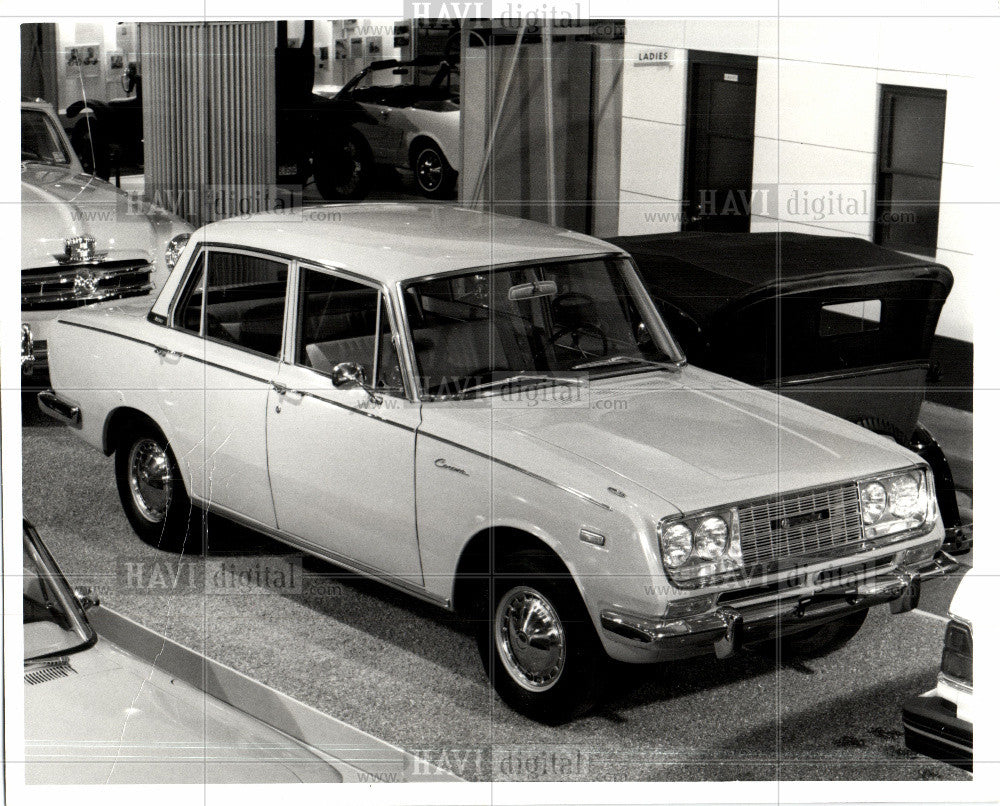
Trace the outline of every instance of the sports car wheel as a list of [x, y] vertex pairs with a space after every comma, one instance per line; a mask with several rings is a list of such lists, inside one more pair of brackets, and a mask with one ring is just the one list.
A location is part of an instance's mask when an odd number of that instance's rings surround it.
[[578, 592], [570, 577], [542, 552], [523, 550], [510, 556], [495, 576], [490, 594], [483, 599], [488, 604], [478, 634], [480, 655], [486, 671], [499, 695], [511, 708], [532, 719], [552, 724], [565, 722], [589, 711], [596, 701], [606, 656]]
[[437, 145], [428, 140], [420, 143], [414, 148], [411, 163], [412, 168], [416, 182], [421, 193], [430, 198], [447, 198], [453, 193], [457, 177], [457, 173], [452, 169], [443, 153]]
[[165, 438], [151, 423], [133, 423], [126, 428], [118, 443], [115, 454], [116, 481], [119, 494], [126, 516], [135, 532], [146, 542], [163, 549], [192, 551], [200, 548], [201, 533], [196, 512], [187, 494], [175, 459]]

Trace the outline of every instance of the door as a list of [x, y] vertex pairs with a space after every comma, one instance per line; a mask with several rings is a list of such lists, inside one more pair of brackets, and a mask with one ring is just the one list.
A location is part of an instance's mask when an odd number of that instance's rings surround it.
[[289, 269], [289, 262], [237, 249], [211, 248], [206, 251], [206, 303], [202, 327], [205, 341], [204, 370], [205, 417], [202, 430], [205, 500], [219, 510], [228, 510], [272, 529], [275, 525], [266, 457], [266, 416], [268, 399], [281, 353]]
[[157, 376], [165, 415], [171, 423], [173, 453], [188, 475], [191, 497], [222, 512], [235, 514], [271, 528], [275, 526], [265, 448], [267, 403], [281, 352], [289, 267], [288, 262], [236, 248], [214, 247], [203, 249], [195, 261], [173, 316], [172, 326], [165, 334], [159, 349], [160, 371]]
[[688, 98], [683, 229], [725, 232], [749, 232], [752, 197], [752, 180], [756, 83], [756, 58], [736, 55], [690, 51], [689, 57]]
[[[414, 471], [415, 434], [420, 418], [420, 405], [405, 398], [387, 302], [379, 288], [323, 269], [301, 266], [298, 271], [295, 311], [287, 331], [291, 347], [277, 377], [277, 388], [267, 412], [268, 463], [278, 529], [364, 571], [389, 575], [415, 585], [423, 585], [415, 522]], [[372, 390], [333, 387], [333, 368], [344, 361], [360, 365]]]

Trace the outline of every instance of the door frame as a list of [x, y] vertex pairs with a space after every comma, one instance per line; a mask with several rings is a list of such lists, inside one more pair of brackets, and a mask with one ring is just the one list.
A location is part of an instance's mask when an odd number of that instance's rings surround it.
[[[753, 68], [755, 72], [754, 88], [756, 93], [759, 57], [725, 52], [689, 50], [687, 56], [687, 71], [685, 95], [684, 125], [685, 129], [684, 159], [682, 167], [681, 206], [681, 231], [689, 230], [688, 219], [688, 210], [690, 206], [689, 192], [695, 143], [695, 132], [691, 117], [694, 108], [695, 92], [695, 65], [732, 66], [738, 69]], [[751, 156], [751, 178], [753, 164]]]

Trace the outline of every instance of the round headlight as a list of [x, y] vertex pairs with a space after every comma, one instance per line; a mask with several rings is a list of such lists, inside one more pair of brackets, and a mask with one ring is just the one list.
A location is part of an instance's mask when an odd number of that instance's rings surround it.
[[699, 557], [709, 560], [719, 559], [725, 552], [728, 541], [728, 527], [725, 521], [717, 516], [709, 516], [700, 521], [694, 532], [694, 539], [695, 549]]
[[692, 553], [693, 545], [693, 536], [691, 531], [685, 524], [677, 523], [667, 527], [661, 531], [660, 538], [662, 555], [665, 563], [669, 568], [678, 568], [686, 562]]
[[882, 484], [873, 480], [862, 487], [860, 493], [860, 501], [863, 521], [867, 524], [873, 524], [880, 520], [886, 509], [887, 497], [886, 491]]
[[924, 509], [919, 482], [912, 475], [905, 475], [892, 478], [889, 489], [889, 504], [892, 514], [901, 518], [907, 518], [921, 513]]
[[165, 261], [168, 268], [173, 269], [190, 238], [190, 233], [180, 233], [172, 238], [168, 243], [165, 250]]

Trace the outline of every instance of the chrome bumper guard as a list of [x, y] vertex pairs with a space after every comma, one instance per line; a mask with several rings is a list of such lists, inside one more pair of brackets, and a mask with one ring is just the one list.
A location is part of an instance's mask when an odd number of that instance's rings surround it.
[[950, 555], [939, 551], [932, 560], [917, 568], [894, 569], [854, 583], [832, 587], [797, 596], [793, 593], [781, 599], [740, 609], [725, 605], [705, 613], [678, 618], [651, 618], [609, 610], [600, 612], [601, 625], [605, 630], [651, 650], [662, 648], [689, 654], [698, 654], [698, 649], [713, 650], [719, 658], [731, 656], [747, 643], [772, 637], [784, 628], [789, 631], [834, 618], [851, 611], [888, 602], [893, 613], [902, 613], [914, 609], [919, 601], [921, 581], [950, 573], [959, 565]]
[[79, 406], [73, 404], [56, 394], [52, 389], [38, 393], [37, 398], [39, 409], [44, 413], [72, 427], [81, 428], [81, 412]]

